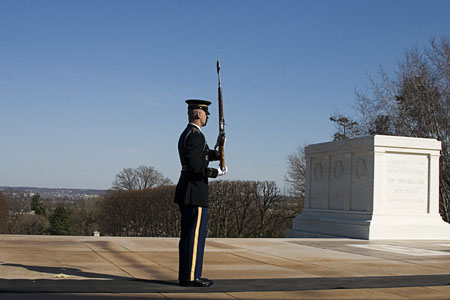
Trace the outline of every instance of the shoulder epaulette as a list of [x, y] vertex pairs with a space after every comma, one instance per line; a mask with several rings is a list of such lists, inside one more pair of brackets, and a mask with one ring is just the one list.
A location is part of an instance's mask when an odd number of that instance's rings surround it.
[[187, 147], [187, 143], [188, 137], [192, 134], [198, 134], [202, 132], [196, 127], [191, 127], [189, 131], [187, 133], [184, 139], [184, 146], [185, 150]]

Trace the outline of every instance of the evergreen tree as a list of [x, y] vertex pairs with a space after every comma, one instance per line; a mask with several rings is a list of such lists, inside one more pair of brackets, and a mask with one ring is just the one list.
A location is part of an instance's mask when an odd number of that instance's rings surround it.
[[71, 226], [69, 216], [66, 210], [63, 206], [58, 206], [50, 217], [49, 219], [50, 223], [50, 234], [57, 235], [70, 235], [71, 233]]
[[46, 216], [46, 209], [44, 205], [40, 200], [40, 194], [38, 193], [32, 197], [31, 208], [31, 210], [36, 211], [34, 212], [38, 215]]

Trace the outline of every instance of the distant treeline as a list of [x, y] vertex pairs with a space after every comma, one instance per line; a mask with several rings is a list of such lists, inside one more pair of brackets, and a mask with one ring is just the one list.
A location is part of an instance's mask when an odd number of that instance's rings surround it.
[[[59, 203], [40, 198], [39, 193], [27, 202], [22, 199], [0, 196], [0, 229], [2, 233], [19, 234], [51, 234], [74, 235], [92, 235], [94, 231], [99, 231], [101, 235], [116, 236], [169, 237], [179, 237], [180, 218], [178, 207], [173, 201], [175, 189], [175, 185], [161, 185], [137, 190], [108, 190], [104, 196], [93, 199], [86, 199], [74, 202]], [[302, 197], [293, 197], [282, 195], [274, 182], [238, 181], [212, 181], [209, 186], [210, 202], [209, 208], [208, 237], [284, 237], [285, 231], [291, 227], [293, 218], [300, 212], [303, 205]], [[8, 211], [8, 207], [21, 207], [21, 211]], [[29, 210], [23, 209], [23, 205], [29, 205]], [[18, 201], [22, 204], [13, 203]]]

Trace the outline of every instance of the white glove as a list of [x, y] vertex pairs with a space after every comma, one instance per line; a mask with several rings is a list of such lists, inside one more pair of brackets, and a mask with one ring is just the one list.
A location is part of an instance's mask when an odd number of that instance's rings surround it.
[[218, 170], [218, 176], [222, 176], [226, 174], [228, 171], [227, 165], [226, 167], [225, 165], [225, 170], [221, 170], [223, 169], [219, 167], [217, 170]]

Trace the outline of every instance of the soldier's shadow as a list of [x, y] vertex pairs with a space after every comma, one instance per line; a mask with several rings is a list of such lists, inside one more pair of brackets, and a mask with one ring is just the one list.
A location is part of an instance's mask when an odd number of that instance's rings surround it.
[[[22, 268], [32, 271], [42, 273], [55, 274], [55, 279], [56, 278], [61, 278], [66, 279], [75, 276], [84, 278], [95, 279], [100, 279], [121, 280], [143, 282], [151, 283], [155, 284], [172, 285], [178, 285], [178, 283], [174, 281], [154, 280], [141, 279], [132, 277], [114, 275], [90, 272], [86, 272], [76, 268], [60, 267], [38, 266], [20, 264], [8, 263], [2, 263], [1, 266], [15, 267]], [[63, 275], [57, 277], [57, 275]]]
[[89, 272], [85, 272], [79, 269], [75, 268], [55, 267], [41, 266], [37, 266], [18, 264], [8, 263], [4, 263], [1, 265], [5, 266], [23, 268], [32, 271], [41, 273], [58, 274], [62, 274], [70, 276], [76, 276], [88, 278], [97, 278], [114, 279], [127, 280], [131, 279], [130, 277], [120, 276], [105, 274]]

